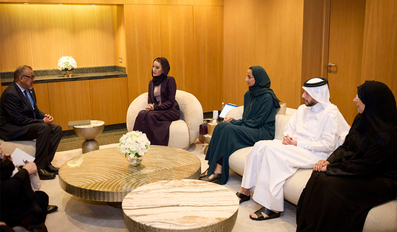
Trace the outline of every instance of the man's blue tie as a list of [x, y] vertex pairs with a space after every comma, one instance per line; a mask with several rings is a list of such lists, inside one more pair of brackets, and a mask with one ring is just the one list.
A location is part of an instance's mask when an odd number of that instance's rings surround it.
[[25, 90], [24, 93], [27, 98], [31, 104], [32, 108], [34, 108], [34, 103], [32, 98], [28, 92], [28, 90]]

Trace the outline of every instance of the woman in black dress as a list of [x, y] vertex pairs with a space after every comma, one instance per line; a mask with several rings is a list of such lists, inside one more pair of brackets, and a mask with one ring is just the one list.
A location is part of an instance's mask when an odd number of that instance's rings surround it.
[[367, 81], [358, 87], [358, 94], [354, 100], [359, 113], [356, 117], [343, 145], [334, 151], [327, 160], [321, 160], [313, 167], [313, 173], [301, 195], [297, 209], [297, 231], [362, 231], [366, 217], [371, 208], [396, 198], [397, 194], [397, 114], [395, 97], [385, 84], [375, 81]]

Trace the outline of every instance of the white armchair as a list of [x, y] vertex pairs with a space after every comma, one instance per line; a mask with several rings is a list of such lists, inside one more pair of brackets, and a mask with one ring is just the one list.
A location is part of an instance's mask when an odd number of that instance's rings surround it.
[[[203, 121], [203, 110], [201, 105], [197, 98], [193, 95], [185, 91], [177, 90], [176, 95], [176, 100], [179, 105], [181, 113], [180, 119], [171, 123], [170, 128], [169, 141], [168, 146], [178, 148], [187, 149], [191, 144], [195, 142], [199, 135], [199, 126]], [[137, 97], [130, 105], [128, 109], [127, 114], [126, 122], [128, 131], [132, 131], [134, 126], [135, 120], [138, 114], [142, 110], [144, 110], [148, 102], [147, 100], [148, 94], [147, 92]]]

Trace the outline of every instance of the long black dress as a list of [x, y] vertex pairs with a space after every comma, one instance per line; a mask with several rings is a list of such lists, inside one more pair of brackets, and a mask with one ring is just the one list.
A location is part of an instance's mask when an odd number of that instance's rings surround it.
[[[140, 111], [135, 121], [133, 130], [144, 132], [152, 145], [160, 145], [167, 146], [169, 141], [169, 128], [172, 122], [180, 118], [180, 109], [175, 97], [177, 89], [175, 79], [172, 77], [167, 75], [170, 69], [167, 59], [163, 57], [159, 57], [163, 69], [163, 73], [160, 77], [155, 77], [149, 82], [148, 95], [148, 104], [154, 104], [154, 110], [148, 111], [144, 110]], [[157, 101], [154, 95], [154, 87], [160, 85], [161, 85], [161, 103]]]
[[275, 133], [275, 122], [276, 108], [279, 108], [279, 101], [273, 92], [270, 88], [271, 82], [265, 70], [260, 66], [252, 66], [253, 74], [256, 83], [244, 94], [244, 110], [242, 120], [237, 120], [233, 119], [230, 123], [222, 122], [217, 125], [213, 133], [205, 159], [208, 160], [209, 167], [208, 174], [212, 174], [217, 166], [217, 162], [222, 159], [222, 172], [220, 184], [226, 184], [229, 176], [229, 158], [232, 153], [237, 150], [245, 147], [252, 146], [259, 140], [270, 140], [274, 139]]
[[396, 103], [393, 95], [389, 88], [381, 82], [369, 81], [358, 87], [358, 96], [365, 105], [364, 113], [357, 115], [343, 145], [333, 152], [327, 160], [330, 162], [325, 172], [313, 172], [299, 200], [297, 211], [297, 231], [362, 231], [366, 217], [370, 209], [375, 206], [396, 198], [397, 194], [397, 149], [395, 140], [397, 133], [397, 116]]

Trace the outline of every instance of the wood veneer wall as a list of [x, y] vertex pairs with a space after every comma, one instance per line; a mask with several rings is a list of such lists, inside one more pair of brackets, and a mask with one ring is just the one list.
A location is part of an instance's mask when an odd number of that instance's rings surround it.
[[35, 69], [56, 69], [58, 59], [62, 56], [73, 56], [77, 63], [78, 67], [109, 66], [118, 64], [116, 60], [115, 35], [113, 10], [113, 6], [68, 5], [0, 4], [0, 39], [1, 37], [0, 49], [1, 53], [0, 72], [5, 72], [14, 71], [18, 65], [28, 64]]
[[301, 86], [302, 58], [303, 16], [303, 0], [290, 1], [288, 0], [270, 0], [266, 1], [254, 0], [229, 0], [224, 2], [224, 69], [223, 92], [222, 101], [234, 103], [238, 105], [243, 105], [243, 95], [248, 89], [245, 81], [247, 69], [251, 66], [260, 65], [266, 70], [272, 82], [271, 87], [282, 102], [286, 102], [288, 107], [296, 107], [300, 105]]
[[162, 56], [168, 59], [171, 67], [169, 75], [174, 77], [177, 83], [177, 89], [189, 92], [196, 96], [202, 105], [204, 112], [208, 112], [221, 107], [223, 68], [223, 1], [196, 1], [192, 0], [176, 1], [159, 0], [155, 1], [135, 1], [131, 0], [125, 2], [124, 11], [126, 33], [127, 55], [128, 61], [127, 65], [129, 97], [130, 101], [148, 90], [148, 84], [151, 78], [151, 70], [153, 59]]
[[393, 0], [366, 0], [364, 39], [361, 79], [363, 84], [365, 80], [375, 80], [380, 81], [388, 85], [393, 92], [395, 97], [397, 97], [397, 75], [396, 75], [397, 59], [397, 1]]

